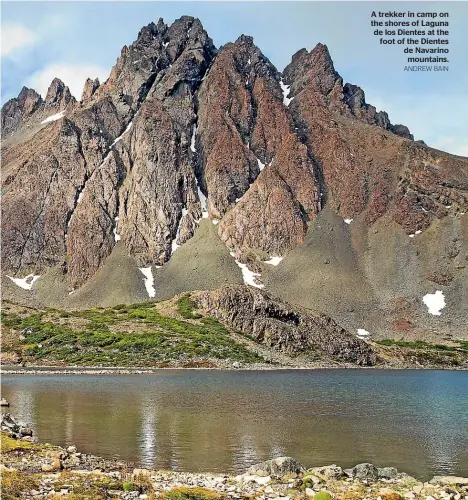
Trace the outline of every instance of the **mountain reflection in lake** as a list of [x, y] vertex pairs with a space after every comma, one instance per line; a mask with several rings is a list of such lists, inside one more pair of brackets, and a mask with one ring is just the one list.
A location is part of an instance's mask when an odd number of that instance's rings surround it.
[[91, 376], [3, 375], [1, 395], [10, 401], [12, 414], [31, 424], [40, 440], [62, 445], [75, 444], [81, 452], [135, 461], [145, 467], [192, 471], [239, 472], [252, 464], [275, 456], [290, 455], [309, 466], [335, 463], [346, 468], [361, 462], [371, 462], [379, 466], [392, 466], [424, 479], [436, 474], [468, 475], [468, 372], [371, 370], [339, 370], [248, 372], [237, 371], [165, 370], [152, 375], [109, 375]]

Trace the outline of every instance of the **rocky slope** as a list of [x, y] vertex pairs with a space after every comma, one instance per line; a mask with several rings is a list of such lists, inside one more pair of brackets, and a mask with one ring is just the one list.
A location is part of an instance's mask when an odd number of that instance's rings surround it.
[[[22, 303], [66, 307], [86, 307], [141, 300], [146, 295], [162, 300], [185, 291], [214, 289], [225, 283], [244, 283], [263, 288], [297, 306], [330, 316], [349, 331], [367, 331], [377, 338], [399, 337], [455, 340], [467, 338], [468, 294], [467, 258], [468, 160], [435, 150], [415, 140], [405, 125], [392, 125], [387, 114], [366, 103], [363, 89], [344, 81], [336, 71], [326, 45], [318, 44], [312, 51], [300, 50], [281, 74], [247, 35], [217, 50], [198, 19], [184, 16], [168, 27], [162, 20], [144, 27], [133, 44], [124, 47], [107, 81], [86, 80], [81, 101], [74, 100], [65, 84], [55, 78], [44, 99], [31, 89], [25, 88], [2, 107], [2, 284], [5, 296]], [[439, 290], [445, 297], [446, 307], [436, 314], [429, 312], [422, 298]]]

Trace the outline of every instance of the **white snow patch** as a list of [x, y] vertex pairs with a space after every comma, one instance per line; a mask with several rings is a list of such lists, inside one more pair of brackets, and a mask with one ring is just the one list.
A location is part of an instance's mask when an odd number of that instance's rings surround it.
[[283, 94], [283, 103], [285, 106], [289, 106], [290, 102], [295, 98], [288, 98], [288, 96], [290, 92], [290, 86], [284, 84], [282, 79], [280, 80], [280, 84]]
[[60, 119], [64, 117], [65, 111], [62, 111], [58, 113], [50, 116], [41, 122], [41, 124], [43, 124], [59, 120]]
[[166, 49], [169, 44], [169, 42], [164, 42], [163, 45], [164, 49], [165, 47]]
[[429, 314], [436, 315], [441, 315], [441, 311], [446, 305], [445, 298], [443, 292], [438, 290], [433, 294], [427, 294], [423, 297], [422, 302], [427, 306]]
[[252, 64], [251, 63], [251, 59], [250, 56], [247, 62], [248, 65]]
[[264, 169], [265, 165], [265, 164], [261, 162], [261, 160], [257, 158], [258, 166], [259, 166], [259, 170], [262, 171]]
[[273, 256], [275, 257], [271, 257], [270, 260], [266, 261], [264, 261], [265, 264], [269, 264], [275, 266], [277, 266], [283, 259], [283, 257]]
[[123, 137], [130, 129], [132, 127], [133, 121], [130, 121], [130, 122], [127, 126], [124, 132], [118, 137], [117, 137], [111, 145], [111, 149], [117, 142], [119, 142]]
[[344, 219], [344, 222], [349, 225], [350, 224], [353, 222], [353, 219], [352, 219], [346, 218], [348, 219]]
[[422, 230], [417, 230], [415, 233], [415, 235], [418, 235], [422, 233]]
[[368, 338], [370, 335], [370, 333], [364, 329], [360, 328], [358, 329], [357, 330], [357, 336], [360, 338]]
[[151, 265], [150, 267], [144, 268], [139, 268], [139, 269], [142, 273], [144, 276], [144, 283], [149, 297], [152, 298], [155, 296], [154, 280]]
[[176, 236], [172, 242], [171, 247], [172, 251], [171, 254], [173, 254], [180, 246], [181, 245], [177, 244], [178, 237], [179, 239], [181, 225], [183, 218], [188, 212], [188, 210], [184, 207], [182, 210], [182, 215], [179, 221], [178, 227], [177, 229]]
[[33, 285], [38, 278], [40, 278], [40, 275], [37, 275], [31, 274], [23, 278], [15, 278], [7, 275], [8, 278], [14, 283], [18, 286], [26, 290], [31, 290]]
[[196, 151], [195, 145], [196, 131], [196, 125], [194, 125], [192, 134], [190, 147], [191, 151], [195, 153]]
[[[250, 270], [246, 265], [242, 263], [237, 260], [235, 260], [236, 264], [238, 265], [242, 272], [244, 283], [249, 285], [260, 289], [264, 288], [264, 284], [260, 284], [256, 283], [255, 278], [262, 276], [258, 273], [256, 273]], [[230, 251], [230, 255], [235, 258], [235, 253]]]
[[77, 205], [82, 201], [84, 194], [84, 189], [81, 191], [80, 191], [77, 201]]
[[121, 239], [121, 237], [118, 233], [117, 225], [119, 218], [120, 217], [115, 217], [114, 221], [115, 221], [113, 232], [114, 234], [114, 239], [116, 243]]
[[202, 218], [208, 218], [207, 203], [207, 199], [205, 195], [202, 192], [198, 184], [198, 180], [197, 183], [198, 194], [201, 206], [202, 212]]
[[418, 235], [422, 233], [422, 230], [418, 230], [414, 233], [409, 235], [410, 238], [414, 238], [416, 234], [417, 235]]
[[136, 60], [138, 61], [135, 61], [131, 64], [136, 64], [142, 61], [140, 60]]
[[217, 219], [212, 219], [213, 226], [214, 225], [215, 225], [219, 224], [219, 220]]

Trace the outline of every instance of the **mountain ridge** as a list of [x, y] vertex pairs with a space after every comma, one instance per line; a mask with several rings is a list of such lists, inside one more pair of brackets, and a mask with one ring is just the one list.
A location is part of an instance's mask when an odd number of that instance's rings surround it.
[[[34, 90], [25, 88], [2, 107], [3, 202], [2, 207], [3, 273], [16, 278], [25, 274], [46, 275], [50, 269], [60, 269], [72, 304], [76, 292], [92, 279], [119, 245], [138, 268], [152, 268], [153, 280], [157, 280], [157, 268], [177, 257], [178, 248], [192, 239], [205, 217], [215, 225], [219, 238], [244, 272], [253, 273], [253, 285], [263, 287], [262, 278], [283, 267], [264, 264], [272, 258], [284, 258], [295, 248], [303, 248], [323, 211], [330, 210], [346, 221], [344, 228], [335, 218], [331, 227], [349, 241], [345, 262], [352, 253], [353, 274], [359, 275], [370, 299], [355, 319], [348, 320], [344, 311], [320, 302], [325, 311], [349, 327], [365, 323], [367, 316], [392, 315], [394, 308], [382, 294], [373, 274], [389, 256], [371, 249], [377, 231], [383, 231], [388, 242], [406, 239], [400, 250], [389, 253], [395, 269], [413, 265], [419, 280], [418, 295], [432, 283], [454, 294], [456, 324], [436, 325], [436, 332], [467, 332], [463, 329], [464, 297], [468, 296], [466, 281], [466, 211], [468, 207], [468, 159], [439, 152], [416, 141], [405, 125], [392, 125], [387, 114], [366, 103], [364, 90], [343, 80], [335, 69], [326, 44], [298, 51], [281, 74], [246, 34], [217, 49], [199, 20], [185, 15], [168, 27], [162, 19], [141, 29], [135, 42], [123, 49], [107, 81], [86, 80], [81, 101], [76, 101], [62, 81], [53, 80], [44, 100]], [[417, 253], [422, 231], [434, 240], [431, 275]], [[415, 286], [405, 281], [396, 296], [410, 301], [409, 311], [415, 309]], [[433, 317], [409, 328], [417, 336], [433, 330]], [[403, 333], [383, 320], [368, 320], [373, 330]], [[334, 260], [331, 246], [320, 263], [312, 261], [308, 274], [321, 273], [322, 262]], [[430, 235], [433, 228], [442, 231], [452, 226], [451, 244]], [[321, 278], [307, 294], [316, 297], [318, 286], [327, 291], [327, 279]], [[346, 281], [347, 270], [338, 262], [335, 279]], [[280, 296], [285, 288], [277, 282], [272, 290], [266, 289]], [[350, 298], [354, 302], [354, 291], [343, 290]], [[299, 297], [296, 305], [311, 306]], [[366, 306], [375, 309], [366, 315]]]

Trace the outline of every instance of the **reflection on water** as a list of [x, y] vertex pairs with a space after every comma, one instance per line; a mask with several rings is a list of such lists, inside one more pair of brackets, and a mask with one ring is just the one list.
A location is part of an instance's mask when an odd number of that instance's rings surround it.
[[251, 464], [280, 455], [294, 456], [308, 466], [336, 463], [345, 467], [366, 461], [395, 467], [424, 479], [436, 474], [468, 475], [468, 373], [432, 371], [373, 371], [351, 370], [254, 372], [176, 371], [167, 370], [152, 375], [124, 376], [114, 375], [88, 376], [4, 375], [2, 393], [11, 403], [11, 412], [33, 425], [40, 440], [60, 444], [75, 444], [83, 452], [135, 461], [143, 466], [179, 470], [241, 471]]

